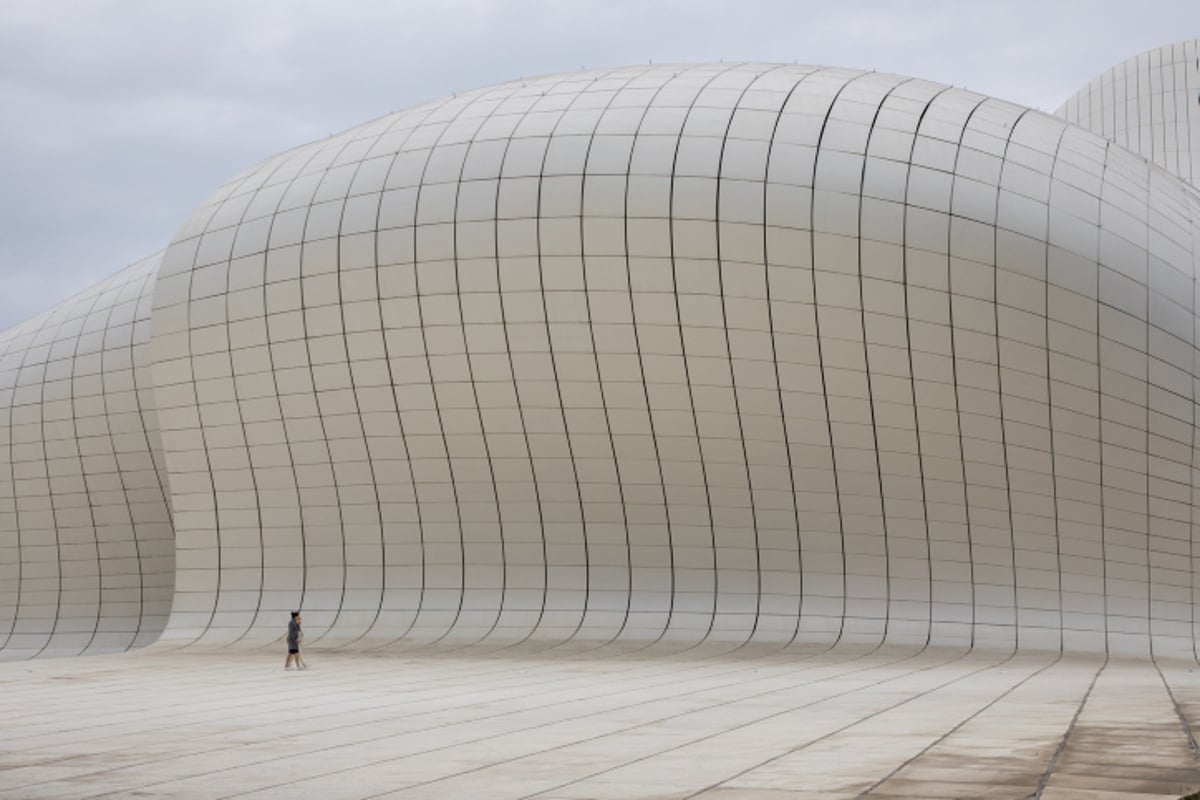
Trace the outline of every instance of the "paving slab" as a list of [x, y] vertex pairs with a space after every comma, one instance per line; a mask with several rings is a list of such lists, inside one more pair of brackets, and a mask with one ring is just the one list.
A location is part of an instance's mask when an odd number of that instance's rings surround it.
[[0, 664], [0, 798], [20, 800], [73, 800], [80, 798], [363, 800], [382, 798], [589, 800], [824, 800], [828, 798], [1039, 798], [1055, 800], [1177, 797], [1200, 787], [1200, 766], [1192, 728], [1200, 709], [1195, 662], [1120, 661], [1042, 653], [838, 649], [822, 654], [630, 654], [602, 649], [559, 653], [410, 651], [370, 654], [312, 649], [309, 671], [284, 673], [275, 651], [154, 648], [122, 655]]

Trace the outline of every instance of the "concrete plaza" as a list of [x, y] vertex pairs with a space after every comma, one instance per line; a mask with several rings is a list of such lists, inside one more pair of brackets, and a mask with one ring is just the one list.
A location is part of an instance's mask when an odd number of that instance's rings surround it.
[[93, 797], [194, 798], [537, 798], [541, 800], [681, 799], [814, 800], [821, 798], [1174, 798], [1200, 787], [1194, 727], [1200, 721], [1200, 675], [1194, 662], [1105, 661], [1102, 657], [885, 649], [816, 653], [695, 650], [680, 653], [620, 652], [613, 648], [491, 651], [308, 652], [309, 671], [284, 673], [280, 650], [169, 650], [159, 646], [129, 654], [0, 664], [0, 797], [40, 799]]

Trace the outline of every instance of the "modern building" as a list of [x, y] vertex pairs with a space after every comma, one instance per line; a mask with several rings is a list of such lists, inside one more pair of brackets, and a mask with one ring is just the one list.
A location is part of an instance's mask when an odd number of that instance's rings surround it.
[[872, 72], [777, 64], [661, 65], [572, 73], [501, 84], [402, 111], [270, 158], [221, 186], [185, 221], [167, 249], [0, 336], [0, 655], [11, 658], [124, 650], [157, 640], [256, 645], [276, 639], [286, 611], [303, 607], [309, 638], [330, 645], [451, 642], [691, 646], [703, 642], [814, 646], [901, 644], [1193, 656], [1196, 648], [1200, 521], [1197, 517], [1197, 277], [1200, 272], [1200, 40], [1144, 53], [1096, 79], [1053, 115], [944, 85]]

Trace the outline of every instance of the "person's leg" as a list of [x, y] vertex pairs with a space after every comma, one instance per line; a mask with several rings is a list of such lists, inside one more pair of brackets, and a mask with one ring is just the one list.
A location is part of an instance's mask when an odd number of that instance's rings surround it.
[[296, 657], [296, 654], [290, 651], [289, 652], [285, 661], [285, 670], [290, 669], [293, 661]]

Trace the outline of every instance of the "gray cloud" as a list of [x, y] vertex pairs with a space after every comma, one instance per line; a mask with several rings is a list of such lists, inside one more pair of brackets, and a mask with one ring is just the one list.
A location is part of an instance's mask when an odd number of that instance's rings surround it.
[[574, 2], [475, 0], [335, 3], [288, 0], [257, 2], [164, 3], [159, 0], [61, 1], [7, 0], [0, 22], [0, 274], [0, 328], [18, 322], [166, 244], [189, 210], [230, 175], [279, 150], [349, 127], [372, 117], [454, 92], [528, 75], [629, 63], [719, 60], [794, 61], [875, 69], [950, 83], [1051, 111], [1090, 77], [1144, 49], [1200, 34], [1200, 6], [1192, 0], [1141, 3], [929, 0], [821, 3], [774, 0], [693, 0]]

